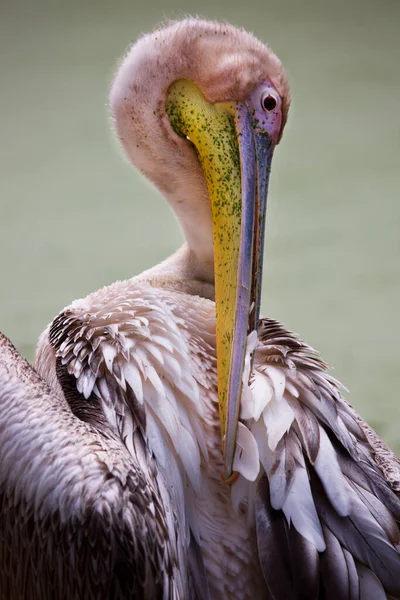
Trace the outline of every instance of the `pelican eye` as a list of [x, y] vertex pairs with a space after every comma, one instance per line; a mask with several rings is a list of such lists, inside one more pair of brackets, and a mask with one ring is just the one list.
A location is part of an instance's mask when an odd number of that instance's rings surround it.
[[261, 100], [261, 105], [264, 110], [264, 111], [269, 112], [273, 111], [277, 106], [278, 104], [278, 100], [275, 95], [272, 94], [268, 92], [265, 92], [262, 97]]

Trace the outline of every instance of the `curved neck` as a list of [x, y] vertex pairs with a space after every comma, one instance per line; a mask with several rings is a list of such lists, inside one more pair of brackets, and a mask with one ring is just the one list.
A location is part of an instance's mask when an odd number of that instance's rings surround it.
[[183, 254], [188, 262], [187, 268], [197, 279], [213, 283], [213, 242], [210, 203], [206, 182], [195, 149], [188, 140], [180, 137], [173, 131], [166, 112], [166, 94], [171, 84], [179, 79], [188, 79], [194, 82], [203, 93], [208, 102], [224, 102], [234, 98], [239, 101], [248, 96], [256, 81], [262, 81], [267, 74], [279, 91], [282, 77], [282, 68], [277, 58], [260, 42], [252, 36], [225, 23], [210, 22], [199, 19], [188, 19], [173, 23], [142, 37], [128, 51], [120, 66], [111, 89], [110, 98], [111, 115], [116, 133], [130, 161], [144, 173], [159, 189], [168, 201], [180, 222], [186, 239], [187, 249]]
[[[187, 251], [179, 255], [181, 260], [184, 255], [189, 262], [187, 269], [197, 279], [213, 283], [213, 245], [210, 203], [205, 179], [195, 149], [188, 140], [178, 136], [172, 128], [165, 110], [167, 91], [172, 82], [181, 77], [182, 73], [190, 75], [187, 61], [166, 61], [164, 46], [161, 32], [156, 42], [153, 35], [142, 38], [128, 54], [120, 67], [112, 87], [110, 97], [111, 114], [116, 133], [130, 161], [144, 173], [158, 188], [168, 201], [180, 223], [186, 240]], [[162, 61], [164, 68], [159, 68]]]
[[179, 250], [162, 262], [143, 272], [134, 278], [135, 282], [145, 282], [154, 287], [179, 291], [191, 295], [195, 295], [212, 300], [215, 300], [215, 291], [213, 271], [213, 261], [210, 263], [200, 262], [186, 242]]

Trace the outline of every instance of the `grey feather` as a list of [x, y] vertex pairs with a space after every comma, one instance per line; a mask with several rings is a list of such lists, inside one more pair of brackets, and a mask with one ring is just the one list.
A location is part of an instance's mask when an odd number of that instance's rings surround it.
[[318, 456], [320, 441], [320, 428], [317, 419], [308, 408], [304, 406], [296, 400], [297, 401], [290, 401], [290, 405], [294, 412], [302, 443], [311, 464], [314, 464]]
[[400, 531], [397, 523], [393, 516], [381, 501], [369, 491], [358, 485], [354, 482], [350, 482], [350, 483], [357, 494], [381, 528], [383, 529], [394, 547], [400, 543]]
[[321, 555], [321, 567], [323, 583], [324, 597], [325, 600], [335, 600], [349, 598], [349, 580], [347, 564], [341, 545], [334, 534], [325, 526], [323, 529], [327, 547], [326, 551]]
[[373, 572], [361, 564], [358, 564], [357, 567], [359, 577], [360, 591], [360, 600], [386, 600], [387, 597], [384, 589], [382, 585]]
[[344, 450], [337, 446], [336, 451], [339, 458], [342, 470], [345, 475], [359, 486], [368, 491], [375, 494], [378, 499], [384, 504], [391, 513], [396, 521], [400, 521], [400, 497], [395, 493], [384, 479], [380, 471], [372, 468], [370, 464], [366, 462], [355, 462]]
[[269, 489], [267, 477], [263, 476], [259, 482], [255, 502], [255, 507], [257, 538], [261, 567], [272, 598], [272, 600], [286, 600], [290, 598], [295, 598], [295, 594], [291, 572], [290, 557], [288, 550], [287, 535], [287, 531], [288, 527], [281, 512], [273, 510], [269, 498]]
[[100, 433], [91, 425], [80, 420], [72, 414], [65, 400], [51, 391], [5, 337], [0, 334], [0, 496], [0, 583], [1, 597], [10, 600], [25, 598], [32, 600], [96, 600], [101, 598], [150, 600], [163, 597], [174, 598], [182, 585], [179, 579], [175, 541], [169, 537], [164, 506], [155, 478], [149, 478], [149, 473], [155, 472], [151, 456], [147, 455], [146, 476], [142, 470], [143, 466], [127, 453], [120, 440], [108, 432]]
[[190, 596], [190, 600], [211, 600], [211, 598], [209, 586], [200, 547], [193, 534], [191, 532], [188, 554], [189, 589]]
[[288, 537], [288, 542], [294, 582], [294, 587], [296, 591], [296, 598], [299, 600], [318, 600], [320, 591], [320, 559], [317, 550], [311, 543], [298, 533], [293, 526], [289, 528]]
[[348, 518], [339, 517], [330, 504], [318, 481], [314, 477], [312, 485], [313, 493], [318, 512], [322, 520], [341, 544], [349, 550], [353, 556], [366, 565], [375, 573], [385, 587], [386, 591], [394, 596], [400, 595], [400, 557], [398, 552], [387, 538], [385, 533], [362, 502], [354, 492], [352, 496], [352, 511]]
[[357, 568], [354, 561], [353, 556], [343, 547], [343, 553], [346, 561], [348, 573], [349, 585], [349, 600], [359, 600], [359, 578]]
[[[264, 319], [259, 328], [260, 347], [256, 349], [254, 360], [256, 369], [266, 373], [268, 364], [282, 366], [290, 381], [288, 400], [296, 419], [271, 454], [266, 450], [262, 427], [251, 424], [259, 447], [260, 456], [272, 485], [259, 485], [256, 506], [258, 544], [261, 562], [268, 585], [276, 578], [277, 598], [285, 597], [285, 593], [279, 596], [278, 581], [284, 579], [284, 569], [293, 589], [286, 597], [297, 598], [309, 585], [309, 598], [315, 597], [314, 580], [319, 580], [318, 600], [366, 600], [390, 597], [400, 600], [400, 555], [399, 550], [400, 528], [400, 469], [398, 460], [341, 396], [339, 385], [325, 373], [326, 366], [313, 350], [275, 321]], [[269, 498], [286, 498], [293, 475], [293, 465], [300, 464], [298, 438], [309, 475], [313, 502], [324, 531], [326, 550], [320, 554], [319, 562], [313, 561], [306, 541], [299, 544], [292, 532], [293, 526], [279, 520], [279, 511], [272, 511]], [[294, 565], [302, 561], [307, 566], [309, 578], [301, 583], [296, 578]], [[271, 579], [271, 572], [274, 568], [271, 548], [278, 549], [278, 567]], [[304, 506], [303, 527], [309, 517], [310, 509], [308, 504]], [[291, 560], [283, 556], [286, 548]], [[304, 502], [304, 497], [299, 504], [299, 511]], [[321, 427], [318, 435], [315, 427]], [[297, 513], [297, 524], [301, 517]]]

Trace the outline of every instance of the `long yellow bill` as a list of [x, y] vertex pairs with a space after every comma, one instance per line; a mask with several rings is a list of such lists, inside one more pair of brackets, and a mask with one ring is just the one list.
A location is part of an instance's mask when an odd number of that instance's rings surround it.
[[[188, 137], [195, 147], [206, 179], [210, 198], [213, 224], [218, 384], [218, 393], [224, 463], [224, 477], [227, 482], [231, 479], [240, 406], [243, 371], [248, 334], [257, 328], [259, 315], [265, 217], [269, 173], [273, 150], [278, 137], [281, 123], [279, 97], [271, 84], [265, 81], [243, 102], [209, 103], [192, 81], [179, 80], [168, 89], [166, 109], [171, 123], [177, 134]], [[270, 112], [265, 108], [267, 95], [270, 108], [276, 101], [276, 105]]]

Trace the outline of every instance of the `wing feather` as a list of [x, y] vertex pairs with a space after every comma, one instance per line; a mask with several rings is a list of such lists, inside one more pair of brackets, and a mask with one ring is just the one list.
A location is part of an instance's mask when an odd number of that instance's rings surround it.
[[327, 550], [321, 557], [321, 570], [323, 582], [323, 588], [326, 600], [335, 600], [349, 598], [349, 578], [347, 565], [342, 546], [334, 534], [330, 531], [328, 527], [324, 526], [324, 534]]
[[364, 600], [387, 600], [387, 596], [385, 591], [382, 585], [373, 572], [372, 572], [363, 565], [359, 564], [357, 568], [358, 568], [358, 572], [360, 585], [360, 597]]
[[273, 509], [270, 502], [268, 479], [264, 475], [258, 484], [255, 502], [255, 513], [258, 549], [261, 560], [260, 564], [271, 595], [274, 600], [286, 600], [290, 598], [295, 598], [295, 593], [291, 568], [287, 537], [288, 533], [288, 524], [280, 512]]
[[[327, 365], [320, 360], [315, 351], [275, 321], [265, 319], [260, 322], [259, 342], [254, 355], [254, 371], [250, 381], [250, 388], [254, 394], [266, 393], [268, 399], [257, 398], [247, 406], [263, 407], [261, 413], [248, 414], [245, 423], [253, 435], [258, 447], [262, 473], [255, 500], [255, 512], [259, 553], [264, 575], [273, 598], [307, 598], [345, 600], [364, 600], [386, 598], [400, 599], [400, 511], [399, 482], [400, 462], [342, 397], [340, 384], [326, 373]], [[307, 572], [299, 577], [295, 565], [303, 561]], [[284, 591], [279, 591], [279, 583], [285, 580]]]
[[[184, 321], [174, 314], [170, 305], [148, 285], [135, 289], [130, 288], [125, 295], [121, 291], [127, 283], [121, 282], [76, 302], [57, 317], [48, 329], [48, 340], [59, 366], [58, 381], [75, 414], [111, 435], [121, 438], [130, 454], [137, 454], [134, 439], [139, 435], [155, 460], [161, 491], [174, 507], [174, 520], [168, 520], [169, 529], [175, 532], [179, 562], [182, 566], [183, 578], [186, 582], [189, 540], [192, 534], [196, 537], [197, 525], [194, 518], [194, 512], [187, 503], [188, 490], [200, 491], [202, 482], [201, 455], [207, 460], [207, 447], [202, 426], [203, 406], [199, 399], [199, 384], [192, 371], [191, 351]], [[75, 385], [68, 384], [83, 397], [72, 403], [65, 387], [65, 377], [60, 376], [63, 371], [75, 380]], [[254, 443], [255, 457], [252, 462], [258, 467], [258, 451]], [[41, 343], [47, 343], [45, 334]], [[45, 371], [39, 359], [38, 366]], [[112, 292], [116, 285], [119, 293]]]
[[118, 438], [75, 417], [63, 396], [55, 395], [5, 337], [0, 333], [0, 586], [2, 598], [35, 598], [69, 600], [76, 598], [142, 598], [147, 600], [160, 597], [177, 600], [184, 596], [183, 581], [179, 570], [175, 529], [168, 526], [168, 515], [174, 512], [168, 496], [162, 494], [157, 480], [155, 463], [137, 429], [131, 441], [135, 449], [130, 455]]
[[[124, 300], [124, 311], [119, 310], [122, 301], [118, 295], [116, 300], [104, 290], [105, 298], [98, 298], [96, 303], [87, 304], [88, 300], [78, 301], [54, 320], [49, 329], [49, 339], [57, 358], [70, 374], [75, 377], [77, 390], [88, 400], [93, 394], [97, 398], [103, 416], [113, 432], [128, 440], [130, 426], [132, 435], [135, 419], [127, 416], [126, 395], [132, 392], [135, 399], [135, 415], [138, 403], [159, 416], [162, 426], [160, 432], [169, 439], [171, 451], [182, 466], [182, 476], [187, 478], [197, 490], [200, 485], [200, 453], [207, 454], [203, 431], [199, 425], [199, 417], [203, 411], [199, 398], [198, 386], [190, 370], [181, 368], [180, 364], [190, 364], [187, 345], [178, 329], [179, 323], [166, 304], [161, 302], [150, 289], [145, 288], [151, 299], [146, 307], [146, 293], [142, 292], [139, 303], [130, 298]], [[145, 425], [142, 419], [140, 426], [145, 436]]]
[[350, 552], [343, 548], [343, 553], [345, 558], [348, 571], [349, 585], [349, 600], [359, 600], [360, 594], [359, 582], [359, 578], [357, 568], [353, 557]]
[[297, 596], [298, 600], [318, 600], [320, 589], [319, 575], [320, 569], [320, 561], [318, 552], [315, 546], [299, 533], [295, 527], [290, 527], [288, 533], [288, 542], [295, 588], [297, 592]]

